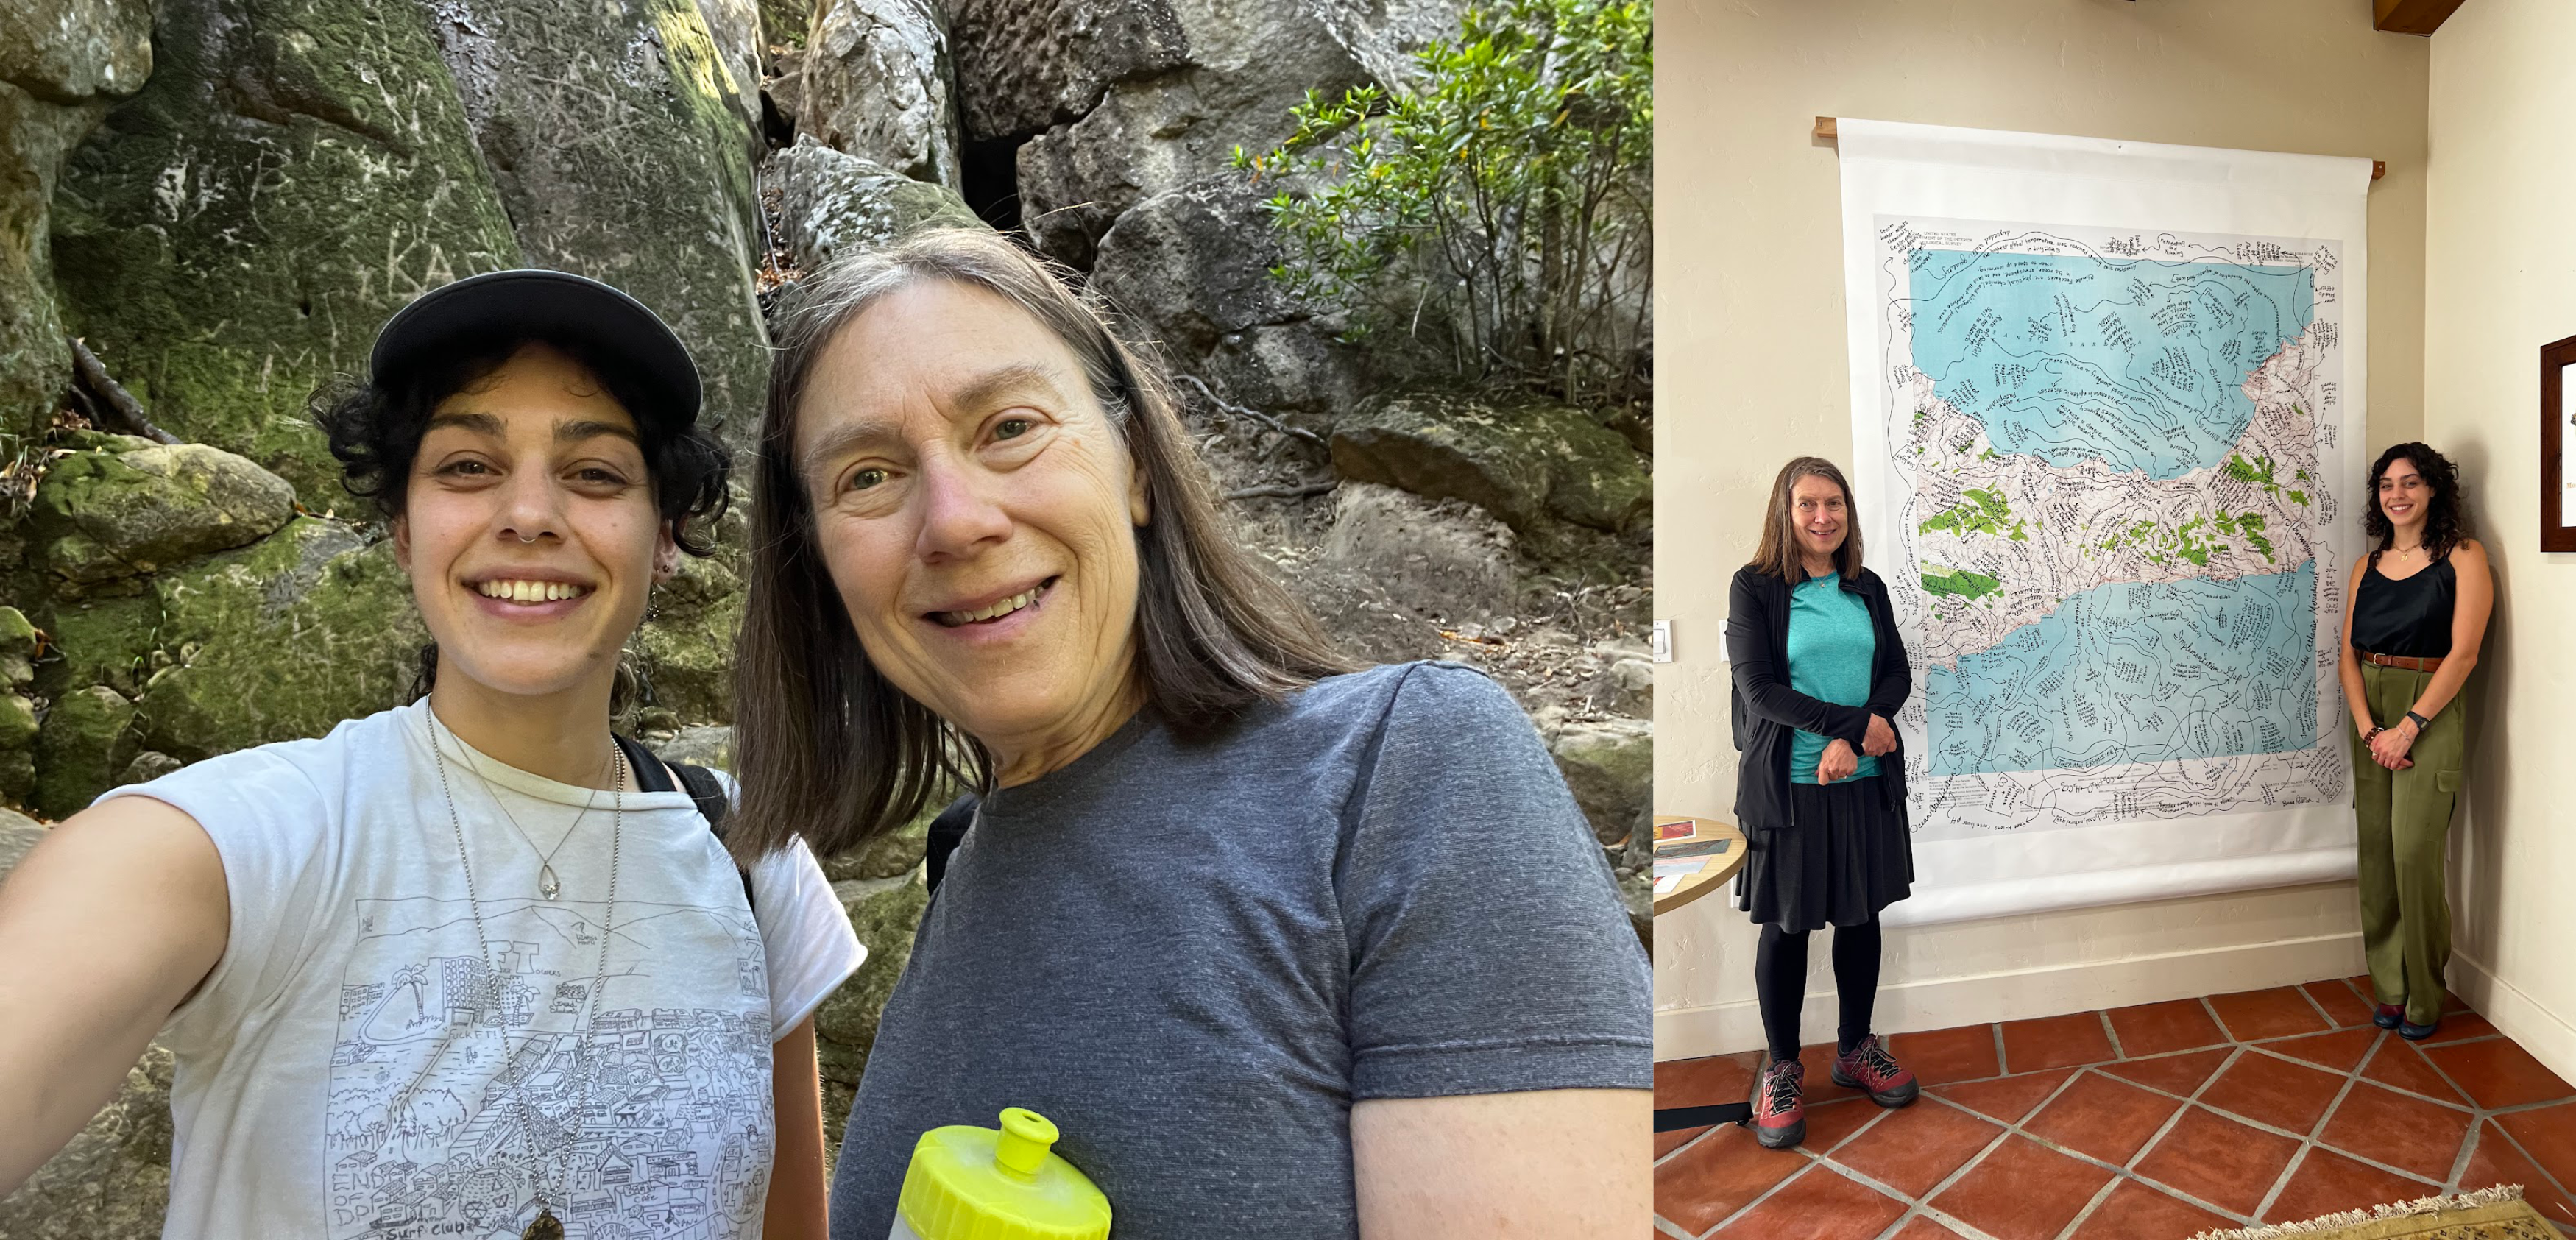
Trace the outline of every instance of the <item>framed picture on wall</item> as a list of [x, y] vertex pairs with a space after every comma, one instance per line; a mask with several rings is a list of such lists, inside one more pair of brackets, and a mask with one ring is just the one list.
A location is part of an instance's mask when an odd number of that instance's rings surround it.
[[2569, 370], [2576, 367], [2576, 336], [2544, 345], [2541, 352], [2540, 415], [2541, 551], [2576, 551], [2576, 433], [2570, 433], [2571, 409], [2565, 398], [2570, 386]]

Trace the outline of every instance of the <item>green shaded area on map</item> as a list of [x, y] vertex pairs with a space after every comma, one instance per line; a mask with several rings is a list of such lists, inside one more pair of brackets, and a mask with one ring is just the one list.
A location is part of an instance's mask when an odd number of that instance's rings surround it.
[[2026, 522], [2013, 516], [2005, 498], [1999, 491], [1969, 487], [1962, 492], [1963, 502], [1919, 524], [1919, 532], [1930, 533], [1948, 531], [1960, 534], [1982, 533], [2026, 541], [2028, 535]]
[[1972, 601], [1983, 596], [2000, 592], [2001, 584], [2000, 579], [1966, 570], [1927, 566], [1922, 575], [1923, 585], [1927, 591], [1937, 596], [1952, 596]]
[[2206, 568], [2211, 557], [2234, 549], [2231, 543], [2217, 541], [2214, 535], [2241, 538], [2268, 562], [2274, 561], [2274, 545], [2266, 535], [2267, 521], [2261, 514], [2219, 512], [2214, 515], [2195, 515], [2177, 525], [2151, 521], [2134, 522], [2098, 543], [2099, 550], [2114, 551], [2127, 547], [2141, 548], [2149, 564], [2165, 565], [2179, 559]]

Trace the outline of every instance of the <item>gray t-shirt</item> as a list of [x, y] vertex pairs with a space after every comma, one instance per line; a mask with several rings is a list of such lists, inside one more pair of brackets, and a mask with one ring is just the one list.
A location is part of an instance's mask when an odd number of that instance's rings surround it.
[[1189, 744], [1143, 716], [1068, 767], [991, 797], [953, 858], [882, 1020], [839, 1156], [831, 1211], [835, 1240], [879, 1240], [887, 1231], [917, 1136], [941, 1124], [992, 1126], [1004, 1106], [1030, 1107], [1061, 1127], [1060, 1152], [1110, 1197], [1118, 1240], [1219, 1236], [1345, 1240], [1357, 1235], [1348, 1111], [1355, 1101], [1562, 1088], [1651, 1088], [1650, 968], [1618, 902], [1604, 857], [1525, 714], [1483, 674], [1454, 664], [1417, 662], [1327, 679], [1209, 743]]

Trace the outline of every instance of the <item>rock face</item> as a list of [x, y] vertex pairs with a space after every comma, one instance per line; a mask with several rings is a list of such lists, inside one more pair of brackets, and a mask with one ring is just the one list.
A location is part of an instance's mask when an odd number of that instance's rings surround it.
[[33, 749], [39, 734], [39, 722], [34, 699], [28, 695], [34, 679], [33, 660], [39, 649], [36, 629], [19, 609], [0, 605], [0, 802], [24, 803], [34, 794], [35, 764]]
[[768, 362], [752, 267], [758, 225], [749, 147], [721, 54], [704, 18], [692, 0], [635, 0], [631, 3], [564, 5], [542, 0], [423, 0], [477, 146], [529, 263], [599, 278], [635, 296], [669, 323], [688, 345], [704, 380], [705, 412], [738, 450], [749, 446], [756, 431]]
[[824, 1092], [824, 1126], [828, 1159], [835, 1157], [848, 1114], [884, 1006], [909, 957], [918, 924], [929, 899], [926, 888], [911, 880], [893, 879], [873, 883], [845, 882], [837, 885], [857, 936], [869, 953], [861, 968], [818, 1008], [814, 1017]]
[[38, 739], [38, 775], [35, 804], [39, 810], [60, 819], [77, 812], [117, 782], [116, 775], [135, 754], [134, 728], [136, 712], [133, 704], [110, 688], [96, 686], [56, 698], [45, 718]]
[[944, 14], [929, 0], [824, 0], [818, 7], [798, 69], [781, 100], [795, 112], [799, 135], [811, 135], [829, 148], [874, 161], [902, 176], [956, 190], [961, 187], [960, 140], [956, 116], [954, 79]]
[[1334, 522], [1321, 548], [1324, 563], [1384, 583], [1390, 592], [1439, 617], [1459, 622], [1515, 612], [1519, 588], [1512, 567], [1513, 537], [1509, 529], [1472, 506], [1456, 502], [1437, 504], [1389, 487], [1348, 482], [1337, 490]]
[[1294, 130], [1289, 111], [1312, 91], [1335, 97], [1353, 86], [1400, 80], [1407, 68], [1400, 48], [1455, 29], [1455, 11], [1445, 0], [1401, 0], [1365, 6], [1300, 0], [1248, 5], [1175, 0], [1161, 9], [1180, 34], [1180, 63], [1117, 72], [1114, 59], [1100, 66], [1111, 77], [1081, 119], [1052, 124], [1019, 149], [1018, 168], [1023, 217], [1048, 253], [1087, 268], [1093, 246], [1122, 212], [1145, 199], [1225, 170], [1236, 147], [1256, 152], [1272, 148]]
[[1092, 267], [1091, 285], [1121, 311], [1138, 333], [1152, 339], [1179, 370], [1200, 376], [1237, 402], [1323, 424], [1357, 398], [1366, 377], [1358, 353], [1334, 339], [1331, 325], [1317, 321], [1310, 308], [1297, 305], [1267, 273], [1283, 256], [1254, 190], [1235, 177], [1222, 176], [1156, 196], [1125, 212], [1101, 241]]
[[1550, 749], [1573, 794], [1604, 846], [1626, 842], [1639, 816], [1648, 810], [1653, 770], [1652, 724], [1645, 720], [1616, 718], [1564, 726], [1551, 740]]
[[731, 722], [731, 671], [743, 606], [743, 582], [722, 557], [683, 557], [679, 571], [657, 591], [658, 617], [640, 629], [634, 643], [649, 685], [651, 702], [690, 722]]
[[118, 107], [66, 166], [52, 224], [57, 275], [70, 320], [160, 424], [182, 439], [235, 451], [287, 479], [317, 512], [344, 498], [318, 432], [301, 416], [308, 396], [327, 375], [360, 370], [376, 326], [418, 292], [451, 279], [520, 262], [509, 221], [468, 132], [455, 88], [416, 9], [366, 0], [170, 0], [160, 5], [152, 39], [159, 58], [146, 89]]
[[37, 491], [32, 520], [50, 576], [68, 590], [138, 574], [253, 542], [276, 530], [294, 515], [294, 492], [286, 482], [242, 457], [200, 444], [160, 445], [132, 437], [99, 436], [100, 449], [75, 453], [52, 463]]
[[1164, 0], [949, 0], [964, 136], [971, 143], [1025, 136], [1076, 119], [1089, 110], [1112, 81], [1183, 67], [1186, 61], [1188, 35]]
[[955, 194], [942, 186], [903, 176], [876, 162], [837, 151], [801, 134], [794, 146], [776, 152], [763, 173], [764, 186], [776, 189], [784, 241], [799, 268], [810, 271], [829, 262], [834, 256], [879, 246], [922, 227], [985, 227], [984, 223]]
[[428, 639], [411, 601], [409, 579], [395, 563], [390, 541], [368, 543], [346, 525], [301, 517], [270, 539], [157, 580], [159, 666], [145, 681], [139, 701], [143, 742], [151, 749], [187, 762], [271, 741], [323, 735], [339, 722], [400, 704], [413, 676], [418, 650]]
[[70, 358], [53, 282], [50, 216], [59, 172], [66, 157], [103, 117], [110, 101], [141, 89], [152, 67], [151, 6], [138, 0], [16, 0], [0, 12], [0, 432], [23, 435], [43, 426], [70, 374]]
[[696, 0], [696, 7], [705, 24], [726, 78], [726, 104], [739, 126], [748, 159], [755, 165], [767, 149], [762, 126], [761, 92], [767, 53], [760, 0]]
[[1335, 466], [1345, 477], [1393, 485], [1425, 496], [1462, 499], [1485, 508], [1524, 533], [1552, 518], [1603, 531], [1624, 531], [1644, 517], [1652, 501], [1652, 480], [1625, 439], [1575, 410], [1541, 401], [1507, 402], [1449, 393], [1409, 392], [1366, 401], [1336, 428], [1331, 441]]

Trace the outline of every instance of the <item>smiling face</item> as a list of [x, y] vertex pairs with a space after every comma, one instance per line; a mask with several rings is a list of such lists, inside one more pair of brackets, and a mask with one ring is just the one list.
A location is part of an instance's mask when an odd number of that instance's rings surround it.
[[1793, 487], [1790, 498], [1790, 514], [1799, 547], [1810, 568], [1819, 561], [1830, 562], [1844, 541], [1848, 523], [1847, 502], [1843, 490], [1829, 478], [1810, 475], [1798, 478]]
[[887, 682], [992, 749], [1005, 783], [1022, 782], [1077, 757], [1117, 729], [1140, 703], [1134, 633], [1139, 577], [1135, 530], [1149, 519], [1143, 481], [1072, 350], [1027, 311], [981, 287], [931, 279], [883, 296], [844, 327], [821, 352], [794, 415], [794, 454], [821, 554], [866, 656]]
[[530, 343], [484, 378], [440, 402], [431, 415], [408, 478], [403, 514], [392, 522], [398, 560], [410, 575], [416, 603], [440, 650], [441, 690], [449, 688], [451, 671], [500, 694], [536, 696], [587, 690], [605, 698], [621, 647], [639, 621], [650, 585], [676, 567], [677, 547], [656, 507], [634, 420], [585, 368], [549, 346]]
[[2390, 461], [2378, 481], [2376, 496], [2382, 512], [2398, 531], [2415, 531], [2406, 541], [2417, 541], [2433, 498], [2433, 488], [2412, 459], [2398, 457]]

